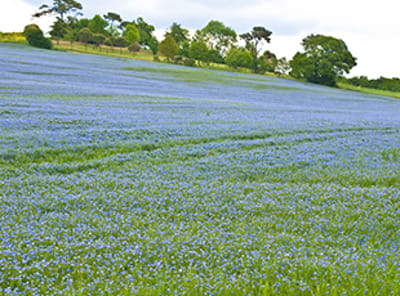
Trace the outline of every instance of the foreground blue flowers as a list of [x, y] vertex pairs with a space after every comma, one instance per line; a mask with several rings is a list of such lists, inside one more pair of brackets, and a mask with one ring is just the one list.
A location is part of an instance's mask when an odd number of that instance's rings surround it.
[[9, 295], [333, 295], [398, 295], [400, 291], [399, 231], [400, 227], [400, 101], [393, 99], [367, 95], [265, 77], [210, 71], [128, 60], [43, 51], [0, 44], [0, 294]]

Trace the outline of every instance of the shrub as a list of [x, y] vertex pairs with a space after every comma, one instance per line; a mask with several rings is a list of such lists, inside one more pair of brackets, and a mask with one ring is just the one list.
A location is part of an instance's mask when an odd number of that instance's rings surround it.
[[189, 66], [191, 67], [195, 66], [195, 60], [189, 58], [185, 58], [184, 60], [183, 58], [183, 63], [185, 66]]
[[247, 50], [243, 49], [236, 48], [232, 48], [228, 53], [226, 58], [225, 60], [226, 64], [234, 68], [243, 67], [249, 68], [252, 66], [253, 62], [253, 58], [251, 54]]
[[42, 30], [40, 29], [38, 25], [34, 24], [30, 24], [25, 27], [23, 33], [28, 42], [31, 46], [37, 47], [45, 49], [50, 49], [52, 48], [52, 44], [50, 40], [49, 39], [44, 37]]
[[138, 42], [134, 42], [130, 44], [128, 48], [129, 51], [134, 54], [137, 52], [139, 52], [141, 48], [140, 47], [140, 46]]

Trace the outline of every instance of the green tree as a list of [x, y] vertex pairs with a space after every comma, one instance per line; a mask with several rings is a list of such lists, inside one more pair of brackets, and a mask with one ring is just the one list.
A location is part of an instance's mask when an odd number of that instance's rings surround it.
[[257, 27], [253, 27], [252, 31], [247, 33], [241, 34], [240, 37], [241, 38], [246, 42], [246, 48], [249, 50], [253, 57], [253, 65], [252, 67], [254, 72], [258, 73], [261, 69], [260, 64], [258, 58], [260, 48], [264, 41], [270, 44], [272, 32], [268, 30], [261, 26], [255, 26]]
[[129, 45], [128, 49], [134, 56], [135, 54], [136, 53], [140, 51], [140, 46], [138, 42], [133, 42], [133, 43]]
[[275, 54], [268, 50], [264, 52], [262, 56], [259, 57], [259, 62], [258, 60], [260, 71], [261, 72], [275, 72], [278, 60]]
[[159, 52], [167, 58], [167, 62], [168, 61], [172, 58], [177, 55], [179, 51], [179, 47], [177, 42], [176, 41], [171, 35], [167, 35], [164, 40], [161, 41], [158, 48]]
[[126, 39], [129, 44], [131, 44], [135, 42], [139, 42], [140, 40], [140, 34], [135, 24], [131, 23], [126, 26], [124, 31], [123, 32], [122, 36]]
[[278, 59], [277, 63], [276, 70], [279, 74], [288, 74], [291, 68], [289, 63], [285, 57], [281, 57], [283, 58]]
[[117, 37], [112, 39], [112, 44], [115, 46], [120, 48], [120, 54], [122, 54], [122, 48], [127, 47], [129, 43], [128, 42], [124, 37]]
[[227, 49], [233, 45], [237, 40], [237, 35], [235, 31], [230, 28], [225, 26], [222, 22], [218, 21], [212, 20], [203, 28], [196, 33], [197, 38], [205, 41], [210, 49], [217, 50], [223, 55]]
[[76, 39], [77, 41], [77, 34], [73, 29], [71, 26], [68, 26], [65, 34], [64, 37], [65, 40], [70, 42], [70, 46], [72, 50], [72, 48], [73, 43]]
[[292, 70], [289, 74], [298, 79], [303, 79], [310, 82], [320, 84], [331, 86], [336, 86], [336, 80], [340, 77], [349, 72], [356, 64], [356, 59], [347, 48], [347, 46], [343, 40], [328, 36], [311, 34], [301, 41], [304, 49], [304, 53], [297, 52], [290, 63]]
[[50, 6], [46, 4], [41, 5], [39, 8], [40, 11], [32, 15], [33, 18], [44, 16], [42, 15], [54, 14], [58, 15], [61, 20], [64, 20], [64, 16], [71, 13], [72, 14], [79, 14], [83, 7], [80, 3], [74, 0], [54, 0], [52, 6]]
[[181, 25], [174, 22], [171, 26], [169, 32], [167, 32], [165, 33], [165, 37], [170, 36], [175, 40], [178, 45], [179, 46], [180, 46], [185, 42], [189, 40], [189, 32], [188, 30], [181, 27]]
[[91, 32], [89, 28], [84, 28], [80, 30], [78, 34], [78, 40], [83, 43], [85, 44], [85, 48], [87, 48], [87, 44], [92, 40], [93, 33]]
[[51, 41], [47, 38], [45, 38], [42, 31], [37, 24], [31, 24], [26, 26], [25, 27], [23, 33], [28, 42], [31, 46], [33, 46], [46, 49], [51, 49], [52, 47]]
[[155, 27], [154, 26], [147, 23], [146, 23], [142, 17], [140, 17], [133, 23], [135, 23], [140, 35], [140, 44], [150, 46], [151, 39], [154, 37], [152, 35], [155, 29]]
[[120, 15], [116, 13], [110, 12], [109, 12], [105, 15], [103, 15], [104, 18], [107, 22], [109, 26], [113, 26], [115, 22], [119, 22], [118, 23], [122, 22], [122, 19]]
[[152, 36], [152, 38], [150, 40], [148, 45], [154, 56], [155, 55], [156, 55], [158, 51], [159, 43], [156, 37]]
[[233, 68], [243, 67], [248, 68], [250, 68], [253, 64], [253, 57], [249, 51], [245, 49], [241, 48], [232, 47], [228, 52], [226, 57], [225, 60], [226, 64]]
[[106, 28], [108, 24], [106, 20], [105, 20], [99, 15], [95, 15], [89, 22], [88, 27], [93, 33], [98, 34], [103, 34], [103, 35], [107, 34], [106, 30], [104, 29]]
[[107, 21], [108, 25], [108, 26], [106, 29], [108, 35], [113, 36], [119, 36], [120, 33], [119, 33], [117, 25], [114, 23], [121, 23], [122, 21], [122, 19], [120, 15], [116, 13], [112, 12], [108, 12], [107, 14], [103, 15], [103, 18]]
[[208, 48], [206, 44], [203, 40], [198, 40], [200, 41], [195, 41], [191, 42], [189, 49], [189, 56], [190, 58], [198, 60], [199, 66], [201, 61], [206, 62], [208, 61], [209, 53], [209, 52]]
[[92, 41], [94, 42], [95, 46], [100, 48], [101, 51], [101, 45], [104, 44], [106, 37], [106, 36], [102, 34], [97, 33], [92, 35]]
[[64, 20], [59, 17], [57, 17], [55, 22], [52, 24], [50, 34], [51, 37], [57, 40], [57, 44], [59, 44], [60, 39], [64, 38], [68, 31], [68, 25]]

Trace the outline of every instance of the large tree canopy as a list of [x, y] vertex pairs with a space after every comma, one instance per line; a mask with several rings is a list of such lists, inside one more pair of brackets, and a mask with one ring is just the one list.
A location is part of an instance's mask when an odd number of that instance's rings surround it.
[[165, 34], [165, 37], [170, 36], [176, 41], [178, 45], [182, 45], [184, 43], [189, 40], [188, 34], [189, 36], [189, 31], [186, 29], [182, 28], [180, 24], [174, 23], [173, 23], [170, 28], [170, 31]]
[[79, 11], [83, 8], [81, 4], [78, 2], [74, 0], [54, 0], [52, 6], [50, 7], [49, 5], [45, 4], [41, 5], [39, 8], [40, 11], [32, 15], [32, 17], [40, 17], [44, 15], [51, 14], [55, 14], [59, 16], [61, 20], [64, 20], [64, 16], [69, 13], [79, 13]]
[[140, 44], [150, 46], [151, 40], [153, 36], [152, 35], [153, 31], [154, 33], [155, 28], [153, 25], [146, 23], [142, 17], [140, 17], [133, 23], [135, 23], [140, 35]]
[[303, 54], [298, 51], [290, 63], [292, 70], [289, 75], [299, 79], [304, 79], [310, 82], [332, 86], [335, 86], [337, 78], [343, 76], [344, 73], [348, 73], [356, 64], [356, 59], [351, 53], [343, 40], [328, 36], [312, 34], [303, 39], [302, 44], [304, 50]]
[[170, 35], [166, 35], [165, 39], [164, 40], [160, 42], [158, 49], [160, 53], [167, 57], [167, 61], [168, 60], [172, 58], [176, 55], [177, 55], [179, 51], [179, 47], [175, 39]]
[[219, 51], [223, 54], [236, 40], [237, 36], [234, 30], [230, 28], [225, 26], [222, 22], [218, 21], [212, 20], [202, 29], [197, 31], [196, 35], [197, 35], [198, 39], [202, 39], [208, 44], [211, 49], [215, 49]]
[[128, 24], [123, 32], [122, 36], [125, 37], [129, 44], [131, 44], [134, 42], [139, 42], [140, 40], [140, 34], [138, 29], [135, 24], [131, 23], [129, 24]]
[[105, 34], [107, 33], [106, 30], [105, 30], [108, 24], [106, 20], [104, 20], [100, 15], [96, 15], [89, 21], [88, 28], [94, 33], [101, 34]]
[[261, 26], [253, 27], [252, 31], [247, 33], [241, 34], [240, 37], [242, 39], [246, 42], [246, 49], [250, 52], [253, 57], [253, 63], [252, 68], [254, 72], [263, 72], [265, 67], [263, 65], [265, 61], [258, 59], [259, 51], [260, 53], [262, 43], [264, 42], [270, 43], [271, 39], [272, 32]]
[[247, 33], [241, 34], [240, 37], [241, 38], [246, 41], [246, 47], [252, 54], [254, 58], [258, 57], [259, 50], [259, 45], [264, 41], [265, 41], [270, 44], [272, 32], [260, 26], [255, 26], [257, 27], [253, 27], [252, 31]]

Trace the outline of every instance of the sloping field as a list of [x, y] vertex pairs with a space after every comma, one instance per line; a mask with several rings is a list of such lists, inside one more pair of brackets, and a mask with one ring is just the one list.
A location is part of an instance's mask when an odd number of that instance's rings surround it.
[[121, 59], [71, 54], [0, 44], [0, 295], [400, 295], [400, 258], [399, 254], [400, 220], [400, 100], [344, 91], [278, 79]]

